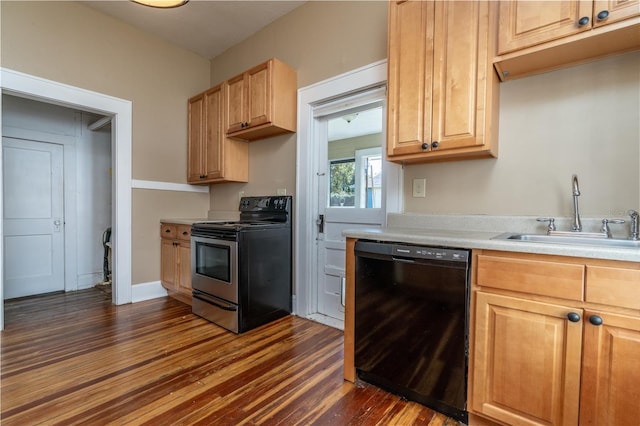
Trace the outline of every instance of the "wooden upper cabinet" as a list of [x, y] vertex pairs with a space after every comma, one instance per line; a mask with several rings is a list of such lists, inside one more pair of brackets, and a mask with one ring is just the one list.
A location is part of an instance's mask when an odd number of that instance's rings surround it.
[[202, 179], [205, 173], [204, 168], [203, 154], [204, 144], [204, 124], [205, 120], [204, 115], [204, 94], [200, 94], [191, 98], [188, 103], [188, 153], [187, 176], [187, 181], [191, 183], [198, 182]]
[[226, 137], [225, 132], [226, 127], [224, 102], [225, 84], [223, 83], [189, 99], [188, 171], [188, 183], [248, 182], [248, 147], [246, 142], [233, 140]]
[[572, 0], [556, 1], [534, 0], [501, 0], [499, 4], [499, 30], [497, 56], [493, 59], [501, 80], [507, 80], [553, 70], [616, 54], [640, 49], [640, 0]]
[[[500, 1], [499, 14], [498, 54], [503, 54], [570, 35], [582, 31], [589, 30], [591, 26], [592, 5], [591, 1], [574, 0], [570, 1], [542, 1], [520, 0]], [[580, 25], [579, 21], [586, 17], [585, 25]]]
[[387, 154], [389, 160], [410, 163], [493, 156], [497, 155], [498, 101], [498, 80], [491, 61], [495, 47], [495, 4], [491, 2], [461, 1], [450, 2], [432, 1], [406, 1], [389, 3], [388, 101]]
[[282, 62], [274, 58], [247, 71], [227, 81], [226, 111], [228, 118], [226, 133], [228, 137], [250, 141], [296, 131], [297, 101], [297, 78], [295, 70]]
[[498, 54], [503, 54], [561, 38], [597, 27], [640, 15], [640, 4], [639, 0], [615, 1], [593, 1], [575, 0], [553, 1], [511, 0], [500, 2], [500, 9]]
[[638, 16], [640, 16], [640, 0], [594, 0], [593, 5], [593, 26], [596, 27], [610, 24]]

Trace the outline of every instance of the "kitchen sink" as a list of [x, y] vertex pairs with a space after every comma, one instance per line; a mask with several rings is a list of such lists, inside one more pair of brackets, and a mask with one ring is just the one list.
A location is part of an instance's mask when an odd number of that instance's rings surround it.
[[527, 242], [539, 243], [556, 244], [587, 245], [586, 246], [620, 248], [640, 248], [640, 241], [624, 239], [610, 238], [586, 237], [575, 235], [557, 235], [537, 234], [515, 233], [504, 233], [491, 238], [495, 240], [501, 240]]

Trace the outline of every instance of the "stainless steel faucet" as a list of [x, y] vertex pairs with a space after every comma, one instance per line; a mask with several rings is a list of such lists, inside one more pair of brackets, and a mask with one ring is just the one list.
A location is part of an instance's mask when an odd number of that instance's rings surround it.
[[580, 196], [580, 192], [579, 188], [577, 175], [574, 174], [572, 177], [572, 182], [573, 204], [573, 223], [571, 228], [572, 232], [582, 232], [582, 226], [579, 214], [578, 203], [578, 196]]
[[632, 240], [638, 240], [640, 239], [639, 234], [639, 213], [634, 210], [630, 210], [626, 213], [630, 216], [631, 219], [630, 224], [630, 228], [629, 239]]

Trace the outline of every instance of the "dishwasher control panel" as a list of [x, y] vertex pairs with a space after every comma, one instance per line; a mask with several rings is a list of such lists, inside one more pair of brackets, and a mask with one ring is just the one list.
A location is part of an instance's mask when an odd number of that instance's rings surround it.
[[446, 248], [431, 247], [407, 245], [402, 245], [394, 244], [392, 247], [392, 256], [411, 258], [430, 259], [467, 262], [470, 253], [466, 250], [462, 250]]

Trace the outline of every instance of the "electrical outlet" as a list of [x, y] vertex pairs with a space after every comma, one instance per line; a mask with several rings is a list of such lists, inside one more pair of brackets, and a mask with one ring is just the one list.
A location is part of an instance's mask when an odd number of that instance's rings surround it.
[[287, 191], [286, 188], [278, 188], [276, 194], [277, 195], [282, 196], [286, 195]]
[[240, 201], [243, 196], [245, 195], [245, 192], [243, 191], [239, 191], [238, 194], [238, 200]]
[[417, 179], [413, 179], [413, 187], [412, 196], [415, 198], [425, 198], [426, 196], [426, 178], [415, 178]]

